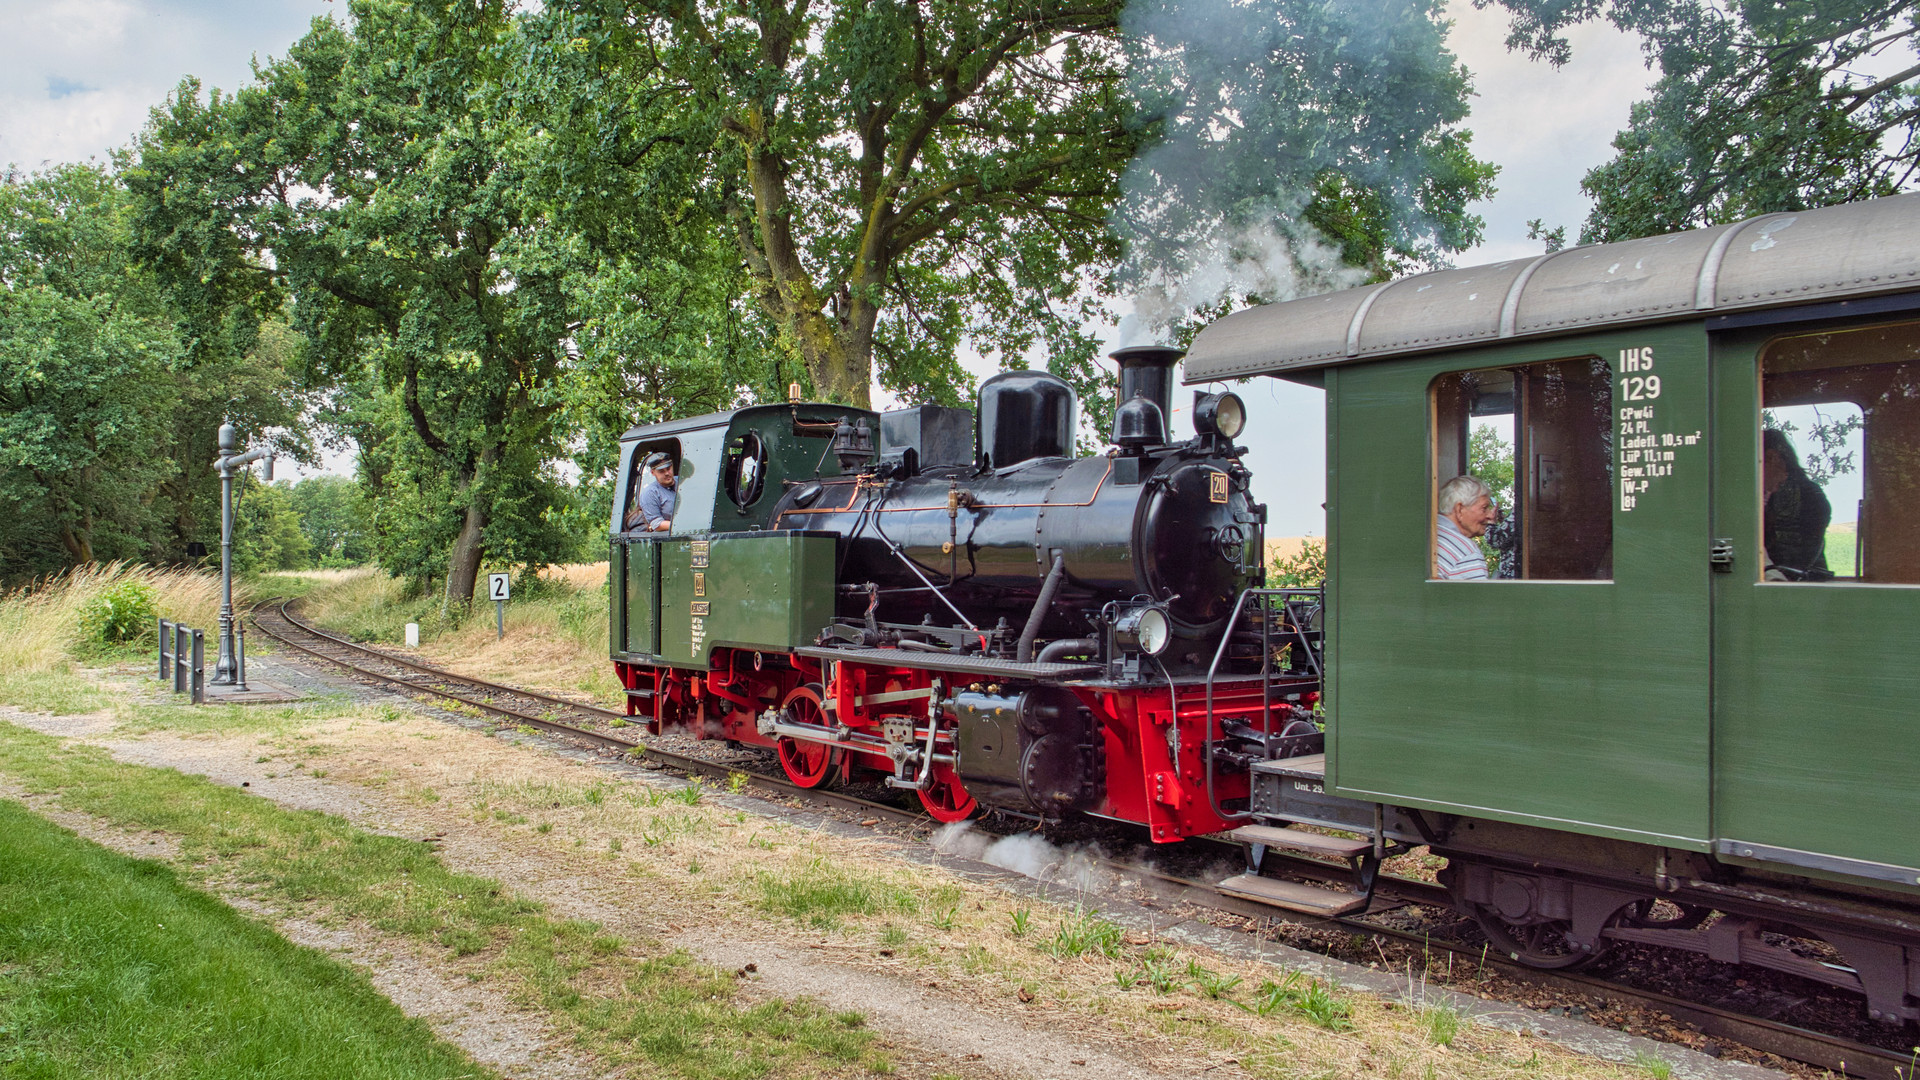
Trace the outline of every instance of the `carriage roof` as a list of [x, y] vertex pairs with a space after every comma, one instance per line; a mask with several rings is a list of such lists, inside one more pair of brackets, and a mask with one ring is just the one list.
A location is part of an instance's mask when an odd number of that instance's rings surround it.
[[1185, 358], [1184, 380], [1189, 383], [1291, 372], [1514, 339], [1544, 337], [1598, 328], [1663, 322], [1765, 308], [1849, 299], [1912, 289], [1920, 279], [1920, 193], [1804, 211], [1766, 214], [1732, 224], [1616, 243], [1580, 246], [1532, 258], [1422, 274], [1398, 280], [1243, 310], [1218, 320], [1199, 333]]

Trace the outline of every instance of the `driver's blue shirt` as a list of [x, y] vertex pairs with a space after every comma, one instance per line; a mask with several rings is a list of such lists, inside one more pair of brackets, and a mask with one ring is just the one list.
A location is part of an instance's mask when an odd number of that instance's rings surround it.
[[640, 499], [640, 506], [648, 525], [663, 519], [671, 520], [677, 507], [677, 489], [662, 484], [654, 479], [643, 489]]

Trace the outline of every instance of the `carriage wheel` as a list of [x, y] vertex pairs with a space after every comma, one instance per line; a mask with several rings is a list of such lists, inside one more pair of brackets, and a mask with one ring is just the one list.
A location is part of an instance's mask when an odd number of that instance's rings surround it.
[[1691, 930], [1701, 926], [1712, 914], [1711, 908], [1660, 899], [1645, 899], [1630, 903], [1614, 916], [1614, 924], [1633, 928]]
[[927, 813], [936, 820], [945, 823], [962, 821], [969, 817], [977, 807], [977, 802], [964, 788], [959, 778], [948, 764], [935, 764], [932, 784], [928, 788], [917, 793]]
[[[795, 785], [804, 789], [818, 789], [832, 786], [841, 770], [841, 750], [821, 743], [782, 736], [777, 740], [777, 755], [784, 772]], [[783, 703], [783, 711], [796, 723], [824, 726], [831, 726], [823, 705], [819, 686], [808, 684], [797, 688], [788, 695]]]
[[1495, 950], [1528, 967], [1550, 970], [1569, 970], [1594, 962], [1607, 947], [1607, 939], [1602, 938], [1593, 951], [1582, 950], [1570, 937], [1571, 926], [1569, 920], [1547, 920], [1523, 924], [1511, 922], [1492, 906], [1478, 903], [1470, 905], [1472, 915]]

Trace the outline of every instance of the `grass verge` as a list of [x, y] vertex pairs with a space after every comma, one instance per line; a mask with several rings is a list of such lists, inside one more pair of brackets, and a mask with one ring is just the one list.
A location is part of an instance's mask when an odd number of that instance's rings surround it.
[[183, 882], [166, 866], [115, 854], [47, 822], [13, 801], [0, 800], [0, 996], [0, 1073], [40, 1078], [169, 1077], [395, 1078], [400, 1079], [492, 1076], [383, 997], [357, 972], [313, 950], [302, 949]]
[[498, 980], [507, 992], [545, 1011], [553, 1022], [608, 1067], [631, 1063], [655, 1075], [699, 1080], [733, 1080], [769, 1076], [801, 1078], [865, 1074], [872, 1038], [857, 1015], [830, 1013], [805, 1001], [745, 1002], [733, 975], [697, 963], [682, 952], [605, 935], [594, 924], [550, 917], [541, 906], [507, 894], [496, 882], [450, 871], [425, 843], [363, 832], [334, 817], [308, 811], [289, 811], [249, 794], [180, 773], [115, 762], [103, 752], [0, 722], [0, 771], [31, 792], [56, 795], [61, 805], [126, 827], [164, 831], [178, 838], [185, 878], [245, 890], [263, 901], [365, 922], [382, 931], [436, 944], [469, 959], [471, 977]]

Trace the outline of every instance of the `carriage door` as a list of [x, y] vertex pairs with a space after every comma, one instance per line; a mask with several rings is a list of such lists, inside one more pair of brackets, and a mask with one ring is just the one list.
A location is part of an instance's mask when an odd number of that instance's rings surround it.
[[1920, 320], [1907, 316], [1742, 326], [1765, 316], [1727, 317], [1714, 339], [1714, 536], [1718, 550], [1711, 564], [1714, 628], [1714, 836], [1718, 855], [1913, 882], [1920, 860], [1920, 746], [1915, 720], [1920, 718]]

